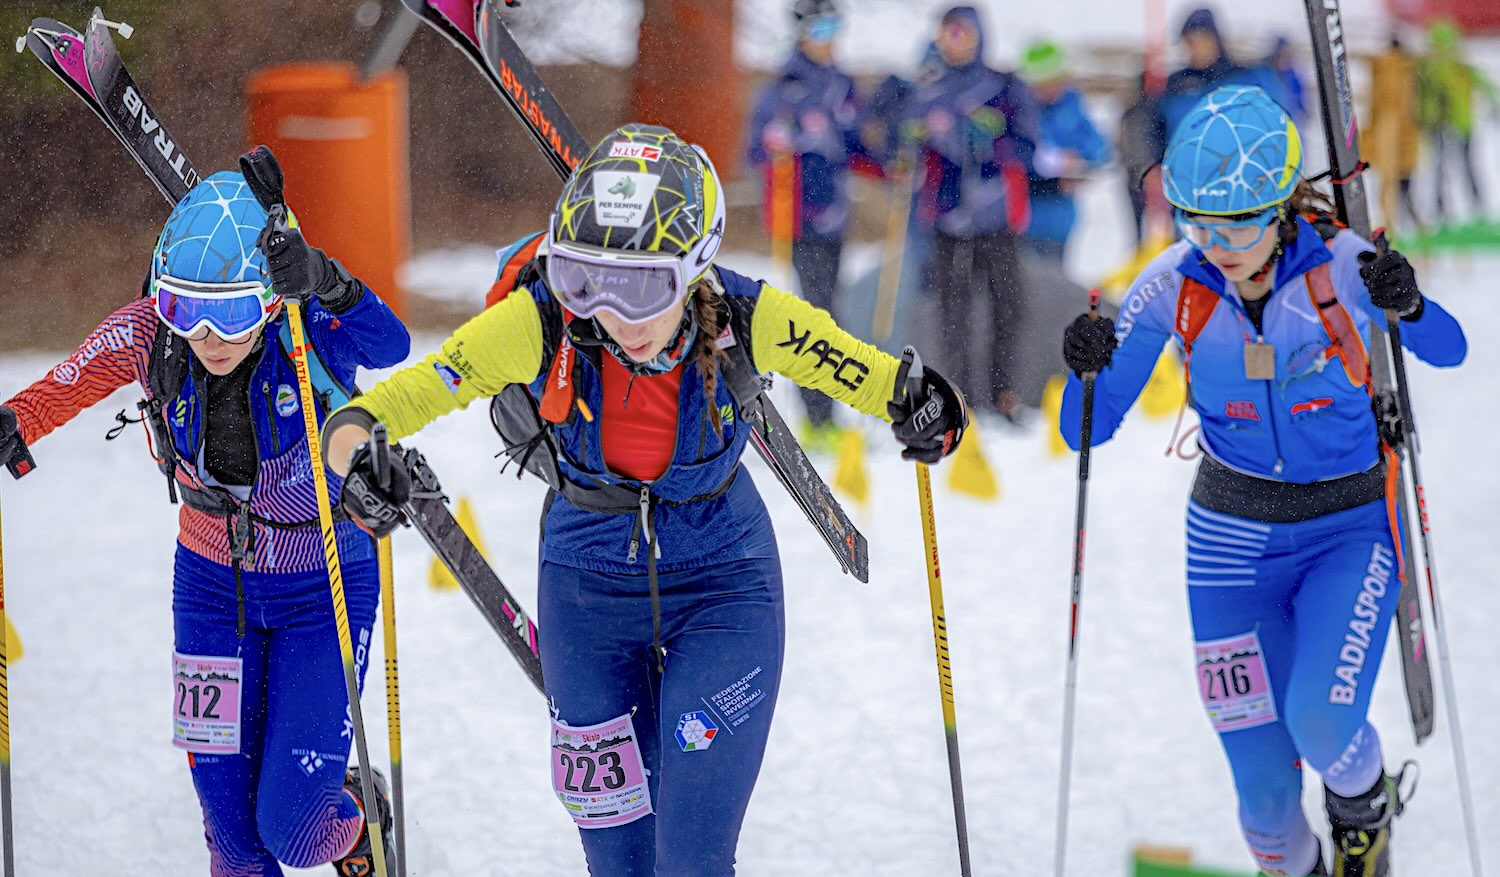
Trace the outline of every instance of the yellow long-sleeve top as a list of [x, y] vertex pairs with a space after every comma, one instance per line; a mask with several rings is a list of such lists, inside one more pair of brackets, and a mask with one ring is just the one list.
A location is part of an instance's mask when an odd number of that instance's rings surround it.
[[[650, 484], [652, 493], [665, 501], [657, 510], [657, 534], [662, 552], [657, 568], [665, 571], [718, 562], [764, 550], [755, 533], [770, 535], [769, 520], [748, 478], [742, 472], [728, 491], [712, 500], [675, 504], [714, 490], [734, 476], [750, 427], [735, 421], [733, 400], [723, 380], [718, 381], [714, 406], [728, 415], [717, 431], [710, 426], [703, 384], [696, 367], [683, 368], [677, 400], [677, 441], [670, 467]], [[499, 393], [508, 384], [534, 384], [544, 371], [543, 334], [540, 307], [557, 307], [539, 279], [471, 319], [421, 362], [394, 374], [351, 403], [386, 425], [394, 440], [410, 436], [438, 417]], [[887, 421], [886, 405], [893, 393], [898, 360], [840, 329], [828, 313], [778, 289], [719, 267], [718, 274], [726, 294], [753, 302], [750, 337], [752, 361], [760, 372], [772, 371]], [[634, 523], [630, 515], [608, 515], [577, 509], [559, 498], [548, 512], [543, 558], [571, 566], [618, 572], [644, 572], [643, 561], [627, 562]], [[609, 415], [601, 399], [603, 381], [587, 357], [579, 357], [575, 393], [599, 418], [576, 417], [556, 430], [564, 474], [578, 479], [635, 484], [610, 473], [602, 457], [601, 418]]]

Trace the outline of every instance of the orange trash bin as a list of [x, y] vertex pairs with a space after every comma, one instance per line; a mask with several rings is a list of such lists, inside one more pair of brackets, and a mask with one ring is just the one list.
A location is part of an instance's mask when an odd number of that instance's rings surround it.
[[404, 72], [395, 68], [368, 82], [360, 82], [354, 65], [339, 63], [296, 63], [267, 68], [253, 74], [247, 85], [249, 145], [264, 144], [272, 148], [285, 173], [287, 200], [309, 242], [336, 257], [404, 318], [406, 309], [395, 273], [409, 256], [410, 226], [407, 84]]

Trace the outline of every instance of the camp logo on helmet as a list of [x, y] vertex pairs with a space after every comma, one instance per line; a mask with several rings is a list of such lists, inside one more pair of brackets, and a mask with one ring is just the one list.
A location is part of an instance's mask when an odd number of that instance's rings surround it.
[[660, 147], [627, 141], [617, 140], [610, 145], [609, 158], [633, 158], [648, 161], [656, 161], [661, 158], [661, 151]]
[[595, 220], [598, 225], [606, 226], [638, 228], [643, 225], [661, 179], [660, 175], [639, 173], [601, 170], [595, 173], [592, 180]]

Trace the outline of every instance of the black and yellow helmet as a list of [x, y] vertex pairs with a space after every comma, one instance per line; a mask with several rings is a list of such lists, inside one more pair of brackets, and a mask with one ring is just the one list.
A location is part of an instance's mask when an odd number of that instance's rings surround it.
[[[567, 180], [550, 221], [549, 256], [571, 253], [593, 261], [618, 259], [625, 263], [646, 264], [674, 260], [678, 299], [710, 269], [722, 241], [725, 221], [724, 193], [714, 166], [701, 148], [688, 144], [666, 127], [634, 123], [617, 128], [601, 140]], [[640, 311], [621, 314], [629, 319], [641, 319]]]

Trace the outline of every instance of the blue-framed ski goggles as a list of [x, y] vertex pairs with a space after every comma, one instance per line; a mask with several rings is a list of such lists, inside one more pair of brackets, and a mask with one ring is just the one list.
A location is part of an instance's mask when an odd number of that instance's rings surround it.
[[808, 41], [822, 43], [831, 41], [840, 31], [842, 27], [841, 17], [837, 15], [823, 15], [812, 19], [802, 25], [802, 37]]
[[1174, 216], [1179, 233], [1200, 251], [1206, 251], [1216, 246], [1232, 252], [1245, 252], [1260, 244], [1268, 230], [1281, 217], [1281, 209], [1279, 205], [1257, 213], [1230, 217], [1215, 217], [1188, 213], [1180, 208], [1174, 208]]
[[210, 330], [227, 342], [240, 342], [266, 323], [282, 300], [270, 287], [257, 282], [203, 284], [162, 275], [154, 279], [153, 297], [157, 313], [172, 332], [190, 340], [203, 340]]

